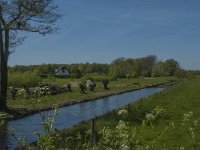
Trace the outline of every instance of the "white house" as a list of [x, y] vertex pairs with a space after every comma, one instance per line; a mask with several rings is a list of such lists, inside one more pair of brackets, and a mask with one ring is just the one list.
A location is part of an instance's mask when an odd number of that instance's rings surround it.
[[59, 69], [55, 69], [55, 75], [64, 76], [69, 76], [69, 72], [66, 67], [62, 66], [62, 67], [57, 68]]

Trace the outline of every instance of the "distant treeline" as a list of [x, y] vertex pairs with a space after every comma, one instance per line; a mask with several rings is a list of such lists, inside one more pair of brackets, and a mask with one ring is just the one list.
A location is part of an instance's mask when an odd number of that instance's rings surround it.
[[44, 74], [50, 75], [54, 74], [56, 68], [63, 67], [63, 66], [70, 72], [70, 76], [73, 77], [81, 77], [88, 74], [94, 74], [92, 73], [108, 75], [118, 78], [131, 77], [137, 77], [141, 76], [148, 77], [152, 77], [173, 76], [183, 76], [186, 72], [182, 69], [177, 61], [173, 59], [168, 59], [164, 61], [159, 61], [155, 55], [150, 55], [145, 57], [139, 58], [118, 58], [114, 60], [111, 64], [87, 63], [73, 64], [49, 64], [35, 65], [25, 66], [17, 65], [13, 67], [9, 67], [9, 72], [12, 73], [17, 72], [21, 73], [28, 72], [33, 72], [38, 74], [39, 75], [46, 75]]
[[55, 72], [55, 70], [61, 67], [65, 67], [69, 72], [71, 77], [81, 77], [86, 74], [90, 74], [94, 73], [101, 74], [109, 74], [109, 66], [111, 65], [106, 64], [102, 64], [94, 63], [90, 64], [90, 63], [82, 63], [78, 64], [51, 64], [33, 65], [27, 66], [17, 65], [13, 67], [9, 67], [9, 72], [12, 73], [16, 72], [20, 73], [31, 72], [37, 73], [39, 75], [53, 75]]

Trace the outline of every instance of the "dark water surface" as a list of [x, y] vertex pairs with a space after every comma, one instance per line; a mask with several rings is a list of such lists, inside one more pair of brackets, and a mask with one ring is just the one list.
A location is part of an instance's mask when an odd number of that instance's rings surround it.
[[[153, 94], [158, 92], [162, 90], [162, 88], [158, 87], [153, 87], [151, 88], [147, 88], [122, 94], [99, 99], [94, 101], [90, 101], [60, 108], [58, 110], [58, 114], [55, 119], [56, 123], [55, 126], [60, 129], [65, 128], [69, 128], [81, 122], [81, 121], [85, 121], [97, 117], [95, 116], [100, 116], [113, 110], [135, 101], [142, 98]], [[37, 138], [34, 134], [35, 131], [42, 131], [41, 119], [41, 115], [42, 114], [38, 113], [33, 115], [19, 119], [10, 121], [7, 122], [3, 128], [0, 128], [0, 150], [4, 149], [5, 145], [8, 149], [14, 149], [18, 144], [14, 137], [10, 134], [10, 130], [14, 129], [13, 128], [17, 130], [16, 133], [16, 137], [25, 137], [29, 143], [37, 140]], [[51, 115], [54, 112], [51, 110], [47, 113]]]

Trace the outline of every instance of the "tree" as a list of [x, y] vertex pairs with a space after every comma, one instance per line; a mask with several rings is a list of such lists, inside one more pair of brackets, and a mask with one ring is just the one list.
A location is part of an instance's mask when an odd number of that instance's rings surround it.
[[176, 71], [180, 70], [181, 69], [178, 62], [176, 60], [172, 59], [168, 59], [164, 62], [160, 61], [155, 64], [152, 71], [152, 75], [153, 77], [166, 76], [172, 76], [176, 75]]
[[179, 63], [175, 60], [173, 59], [167, 59], [165, 62], [164, 69], [165, 67], [165, 71], [167, 74], [167, 76], [173, 76], [174, 75], [176, 70], [179, 69], [180, 69]]
[[1, 1], [0, 2], [0, 53], [1, 62], [0, 64], [1, 78], [0, 105], [0, 110], [6, 110], [7, 106], [6, 105], [7, 93], [8, 71], [7, 66], [8, 62], [8, 58], [11, 51], [10, 50], [11, 46], [15, 46], [19, 44], [21, 44], [21, 39], [17, 38], [17, 34], [21, 31], [32, 32], [38, 33], [44, 35], [51, 33], [54, 31], [53, 24], [59, 17], [60, 16], [58, 12], [57, 11], [57, 7], [54, 3], [54, 0], [3, 0]]
[[143, 58], [141, 58], [142, 64], [141, 70], [141, 74], [139, 75], [145, 76], [149, 76], [147, 77], [151, 76], [153, 67], [157, 60], [157, 57], [154, 55], [151, 55], [147, 56]]
[[131, 65], [127, 63], [125, 59], [121, 59], [121, 58], [119, 59], [115, 59], [117, 60], [113, 61], [110, 67], [110, 74], [114, 77], [121, 78], [125, 78], [130, 71], [131, 69]]
[[154, 66], [152, 70], [152, 77], [156, 77], [167, 76], [165, 70], [164, 66], [164, 62], [160, 61], [158, 61]]

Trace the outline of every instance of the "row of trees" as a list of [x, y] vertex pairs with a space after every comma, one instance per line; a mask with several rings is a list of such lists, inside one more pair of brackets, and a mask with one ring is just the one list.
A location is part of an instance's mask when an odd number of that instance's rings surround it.
[[168, 59], [165, 61], [159, 61], [155, 55], [151, 55], [141, 58], [134, 59], [132, 58], [124, 59], [126, 58], [119, 58], [113, 61], [110, 67], [110, 74], [117, 77], [140, 77], [138, 76], [152, 77], [171, 76], [175, 76], [177, 71], [181, 70], [181, 68], [179, 64], [176, 60], [172, 59]]
[[101, 64], [95, 63], [89, 64], [91, 63], [84, 63], [86, 64], [80, 63], [82, 64], [49, 64], [35, 65], [25, 66], [17, 65], [13, 67], [9, 67], [9, 72], [11, 73], [20, 72], [18, 73], [33, 72], [37, 72], [39, 74], [54, 74], [56, 69], [60, 67], [66, 67], [69, 72], [75, 76], [77, 76], [81, 73], [82, 75], [94, 73], [103, 74], [108, 74], [109, 72], [109, 65], [107, 64]]
[[151, 55], [141, 58], [136, 58], [138, 59], [130, 58], [127, 59], [123, 58], [119, 58], [113, 61], [110, 68], [110, 74], [117, 77], [130, 77], [147, 76], [151, 76], [152, 69], [156, 62], [157, 61], [157, 57], [155, 55]]
[[37, 72], [39, 75], [44, 74], [54, 74], [55, 69], [60, 68], [58, 67], [64, 66], [67, 68], [70, 73], [72, 77], [80, 77], [87, 74], [97, 73], [100, 74], [104, 74], [112, 76], [117, 78], [132, 77], [136, 77], [143, 76], [147, 77], [154, 76], [152, 77], [169, 76], [173, 76], [177, 74], [175, 73], [181, 69], [178, 62], [177, 61], [173, 59], [169, 59], [165, 61], [158, 61], [156, 56], [154, 55], [150, 55], [145, 57], [136, 59], [134, 58], [119, 58], [115, 60], [110, 64], [87, 63], [83, 64], [84, 63], [78, 64], [44, 64], [40, 65], [22, 66], [18, 66], [10, 67], [9, 70], [11, 73], [16, 72], [24, 73], [25, 72]]

